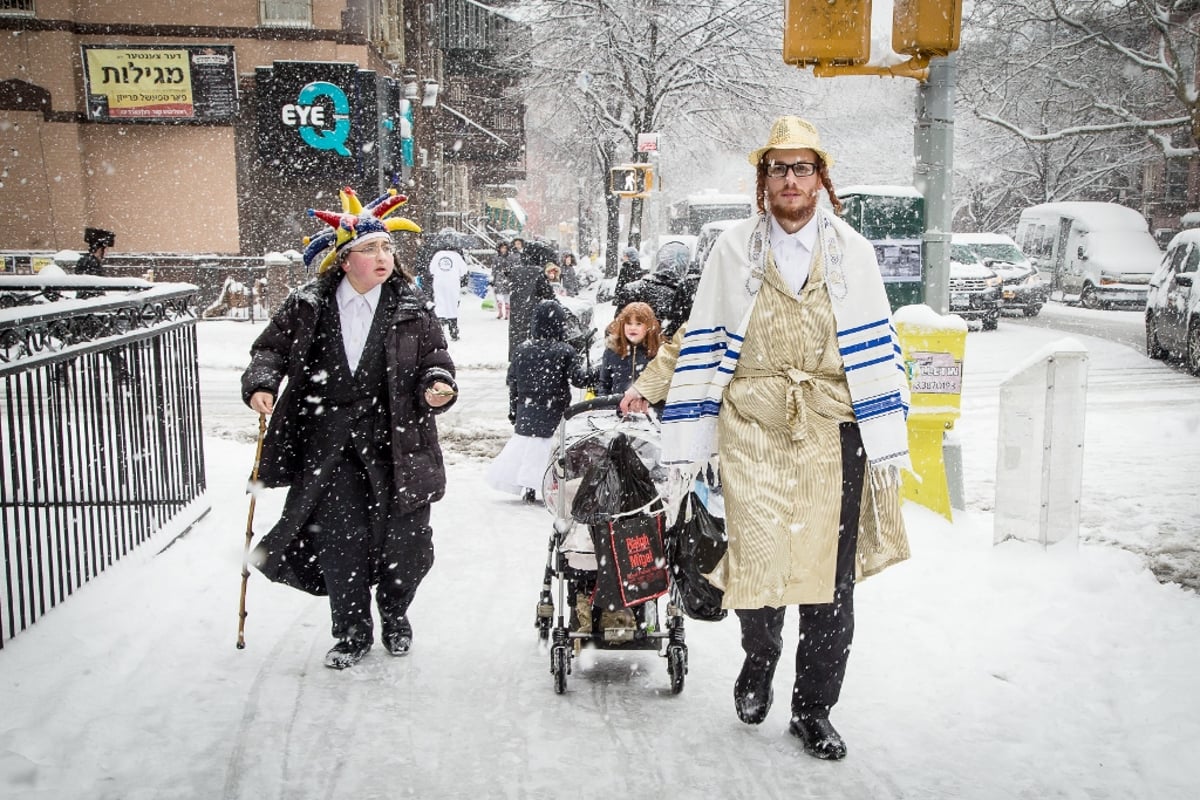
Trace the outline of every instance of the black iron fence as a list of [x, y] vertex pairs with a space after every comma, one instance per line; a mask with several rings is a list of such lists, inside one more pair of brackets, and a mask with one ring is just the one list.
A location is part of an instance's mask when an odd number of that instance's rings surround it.
[[0, 472], [0, 647], [105, 569], [149, 539], [181, 532], [208, 510], [200, 417], [194, 286], [83, 278], [84, 295], [97, 291], [97, 281], [106, 293], [78, 301], [60, 278], [48, 292], [45, 283], [0, 276]]

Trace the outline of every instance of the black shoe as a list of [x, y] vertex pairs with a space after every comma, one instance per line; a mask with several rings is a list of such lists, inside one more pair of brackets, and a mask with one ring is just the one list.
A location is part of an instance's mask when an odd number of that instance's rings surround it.
[[402, 617], [394, 630], [385, 631], [382, 638], [385, 649], [393, 656], [406, 656], [412, 647], [412, 628], [406, 617]]
[[805, 752], [817, 758], [827, 760], [840, 760], [846, 757], [847, 750], [845, 742], [827, 718], [802, 716], [792, 718], [789, 728], [790, 733], [802, 741]]
[[324, 663], [326, 667], [340, 670], [348, 668], [359, 662], [370, 648], [371, 643], [359, 640], [340, 640], [327, 652]]
[[528, 504], [532, 504], [536, 503], [536, 494], [534, 489], [528, 487], [525, 491], [522, 498], [524, 503]]
[[748, 724], [759, 724], [765, 720], [773, 701], [773, 692], [772, 681], [776, 664], [769, 664], [752, 656], [747, 656], [734, 687], [735, 708], [739, 719]]

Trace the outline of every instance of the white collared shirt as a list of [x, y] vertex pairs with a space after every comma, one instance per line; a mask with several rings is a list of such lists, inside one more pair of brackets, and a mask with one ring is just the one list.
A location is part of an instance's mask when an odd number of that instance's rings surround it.
[[336, 291], [336, 299], [338, 304], [342, 336], [348, 363], [352, 373], [356, 370], [362, 355], [370, 328], [381, 294], [382, 284], [376, 286], [364, 294], [358, 293], [348, 279], [343, 278]]
[[816, 214], [799, 230], [791, 234], [785, 232], [774, 217], [770, 217], [770, 244], [776, 266], [793, 293], [798, 295], [807, 282], [816, 245], [817, 235]]

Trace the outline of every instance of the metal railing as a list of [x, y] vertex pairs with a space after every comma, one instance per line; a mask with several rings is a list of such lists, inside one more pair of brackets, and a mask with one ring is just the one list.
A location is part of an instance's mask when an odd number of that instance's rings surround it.
[[[59, 278], [51, 295], [61, 299], [45, 303], [46, 293], [10, 278], [0, 278], [0, 294], [9, 306], [0, 310], [0, 524], [0, 646], [73, 594], [82, 585], [156, 535], [183, 531], [208, 510], [200, 416], [194, 285], [141, 283], [147, 288], [77, 300]], [[129, 280], [81, 279], [89, 294], [98, 289], [131, 288]]]

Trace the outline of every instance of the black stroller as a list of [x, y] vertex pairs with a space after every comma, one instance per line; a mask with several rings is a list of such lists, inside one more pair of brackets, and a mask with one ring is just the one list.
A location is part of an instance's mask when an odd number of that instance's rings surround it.
[[[666, 473], [659, 464], [659, 431], [657, 421], [636, 413], [619, 418], [613, 412], [620, 400], [619, 394], [573, 404], [566, 411], [543, 486], [544, 502], [555, 517], [535, 623], [540, 639], [550, 642], [550, 665], [556, 693], [564, 693], [573, 658], [585, 644], [601, 649], [652, 650], [665, 655], [672, 693], [681, 693], [688, 665], [683, 613], [675, 597], [674, 583], [666, 563], [666, 522], [660, 490], [665, 483]], [[638, 481], [636, 491], [615, 492], [613, 481]], [[666, 596], [665, 625], [660, 624], [659, 599]], [[618, 494], [627, 501], [621, 509]]]

